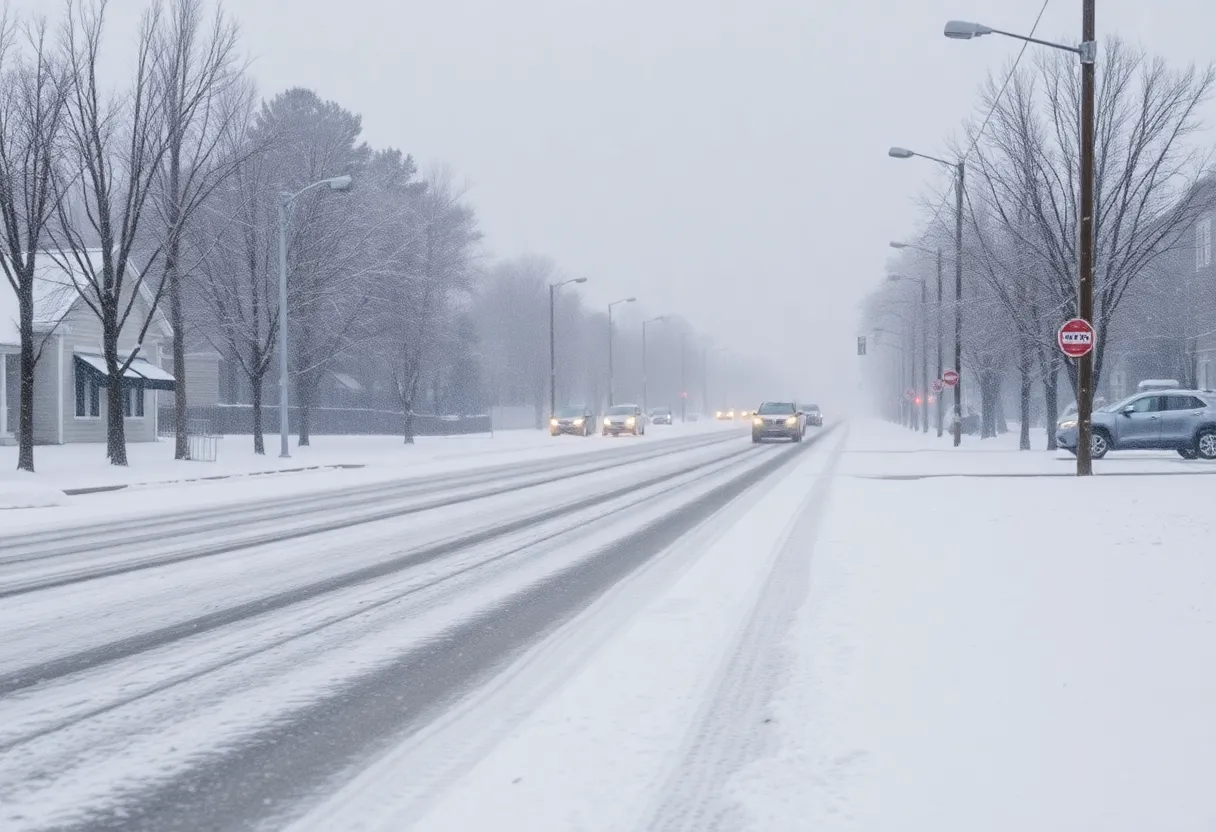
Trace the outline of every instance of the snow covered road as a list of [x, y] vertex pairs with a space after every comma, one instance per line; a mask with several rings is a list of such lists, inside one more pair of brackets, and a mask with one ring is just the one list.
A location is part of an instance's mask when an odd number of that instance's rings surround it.
[[[800, 512], [830, 436], [799, 446], [752, 444], [737, 432], [712, 432], [527, 463], [474, 469], [427, 479], [383, 482], [247, 505], [28, 534], [0, 540], [0, 630], [7, 635], [0, 656], [0, 826], [6, 828], [179, 829], [277, 828], [311, 810], [341, 821], [316, 828], [359, 828], [369, 804], [341, 799], [375, 757], [444, 737], [446, 767], [433, 760], [429, 772], [455, 774], [486, 750], [472, 739], [506, 723], [483, 706], [541, 650], [575, 627], [624, 625], [612, 608], [613, 589], [647, 574], [664, 586], [663, 570], [686, 569], [723, 548], [713, 542], [751, 516], [753, 528], [780, 537], [784, 513]], [[732, 545], [737, 556], [755, 555], [759, 563], [739, 576], [740, 604], [763, 586], [778, 540], [749, 547], [746, 538]], [[419, 775], [409, 799], [390, 802], [395, 811], [416, 814], [436, 791]], [[782, 507], [777, 520], [745, 508], [769, 500]], [[581, 659], [568, 658], [557, 665], [570, 674]], [[377, 828], [407, 828], [396, 815]], [[806, 481], [792, 488], [781, 485], [800, 472]], [[555, 682], [562, 674], [552, 668], [537, 675]], [[527, 709], [517, 697], [511, 707], [520, 719]], [[545, 686], [529, 683], [530, 698]]]

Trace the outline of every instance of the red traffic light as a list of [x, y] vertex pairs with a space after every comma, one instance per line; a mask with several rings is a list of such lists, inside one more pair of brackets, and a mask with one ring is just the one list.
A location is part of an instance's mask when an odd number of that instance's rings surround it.
[[919, 406], [922, 402], [922, 398], [918, 395], [915, 399], [915, 404]]
[[681, 393], [681, 397], [683, 398], [687, 398], [687, 393], [686, 391], [682, 391]]

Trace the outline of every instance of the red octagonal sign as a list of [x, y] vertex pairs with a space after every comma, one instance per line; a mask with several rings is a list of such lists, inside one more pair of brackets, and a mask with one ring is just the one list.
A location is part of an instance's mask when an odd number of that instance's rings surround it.
[[1074, 318], [1065, 322], [1059, 329], [1057, 337], [1058, 346], [1065, 355], [1074, 358], [1078, 358], [1086, 355], [1093, 349], [1095, 340], [1095, 333], [1091, 324], [1086, 320], [1079, 318]]
[[959, 380], [959, 375], [957, 371], [952, 369], [949, 369], [943, 372], [941, 380], [946, 386], [953, 387], [957, 385]]

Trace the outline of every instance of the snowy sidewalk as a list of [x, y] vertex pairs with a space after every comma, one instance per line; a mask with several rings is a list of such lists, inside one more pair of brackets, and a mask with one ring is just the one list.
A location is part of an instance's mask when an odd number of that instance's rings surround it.
[[1216, 480], [1172, 473], [1213, 468], [1164, 454], [1114, 455], [1096, 465], [1098, 474], [1133, 471], [1143, 476], [999, 476], [1067, 471], [1072, 458], [1000, 449], [1000, 439], [935, 450], [923, 437], [885, 423], [853, 425], [813, 552], [810, 595], [785, 643], [786, 672], [770, 716], [785, 728], [777, 745], [736, 775], [727, 800], [742, 808], [749, 829], [1069, 830], [1210, 830], [1216, 827], [1216, 709], [1216, 526], [1211, 519]]
[[[315, 481], [317, 475], [347, 482], [394, 478], [406, 473], [443, 472], [620, 447], [620, 441], [599, 437], [550, 437], [547, 431], [515, 430], [489, 434], [443, 437], [419, 437], [414, 445], [406, 445], [399, 436], [314, 436], [312, 446], [299, 447], [292, 436], [289, 459], [278, 458], [279, 436], [267, 435], [264, 455], [254, 454], [252, 436], [233, 435], [219, 440], [217, 458], [214, 462], [175, 460], [172, 440], [128, 444], [128, 467], [109, 466], [103, 444], [48, 445], [35, 447], [35, 475], [16, 471], [17, 447], [0, 447], [0, 509], [63, 505], [74, 499], [86, 499], [91, 491], [162, 488], [176, 486], [226, 485], [227, 491], [239, 485], [257, 494], [284, 489], [284, 478], [267, 474], [296, 474]], [[642, 441], [659, 441], [668, 437], [724, 429], [715, 423], [703, 422], [653, 429]], [[65, 492], [86, 495], [79, 498], [64, 496]]]

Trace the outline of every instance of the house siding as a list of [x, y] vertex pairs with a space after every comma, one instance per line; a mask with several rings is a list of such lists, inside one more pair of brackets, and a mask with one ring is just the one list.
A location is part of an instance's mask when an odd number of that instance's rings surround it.
[[[187, 371], [185, 383], [188, 407], [211, 406], [220, 403], [220, 356], [216, 353], [188, 353], [186, 357]], [[181, 377], [174, 366], [171, 351], [166, 344], [162, 366], [177, 378]], [[164, 404], [172, 404], [172, 397], [166, 393]]]
[[58, 430], [58, 422], [55, 417], [58, 405], [58, 382], [54, 369], [59, 351], [58, 347], [60, 336], [53, 336], [46, 339], [35, 367], [34, 386], [34, 422], [33, 439], [36, 444], [55, 444], [59, 443]]
[[[102, 329], [100, 322], [88, 307], [78, 304], [64, 320], [60, 331], [64, 340], [62, 375], [64, 390], [62, 414], [64, 443], [87, 442], [99, 443], [106, 441], [108, 410], [107, 394], [102, 390], [99, 418], [77, 418], [75, 410], [75, 367], [74, 354], [78, 352], [101, 353]], [[155, 407], [156, 400], [153, 391], [144, 391], [144, 418], [125, 418], [126, 441], [131, 442], [147, 442], [156, 440]], [[142, 323], [145, 305], [138, 301], [130, 319], [132, 325], [124, 330], [119, 339], [119, 351], [132, 350], [137, 342], [138, 325]], [[160, 341], [151, 337], [151, 328], [143, 343], [142, 356], [155, 362]], [[54, 413], [55, 407], [53, 403], [45, 412]]]

